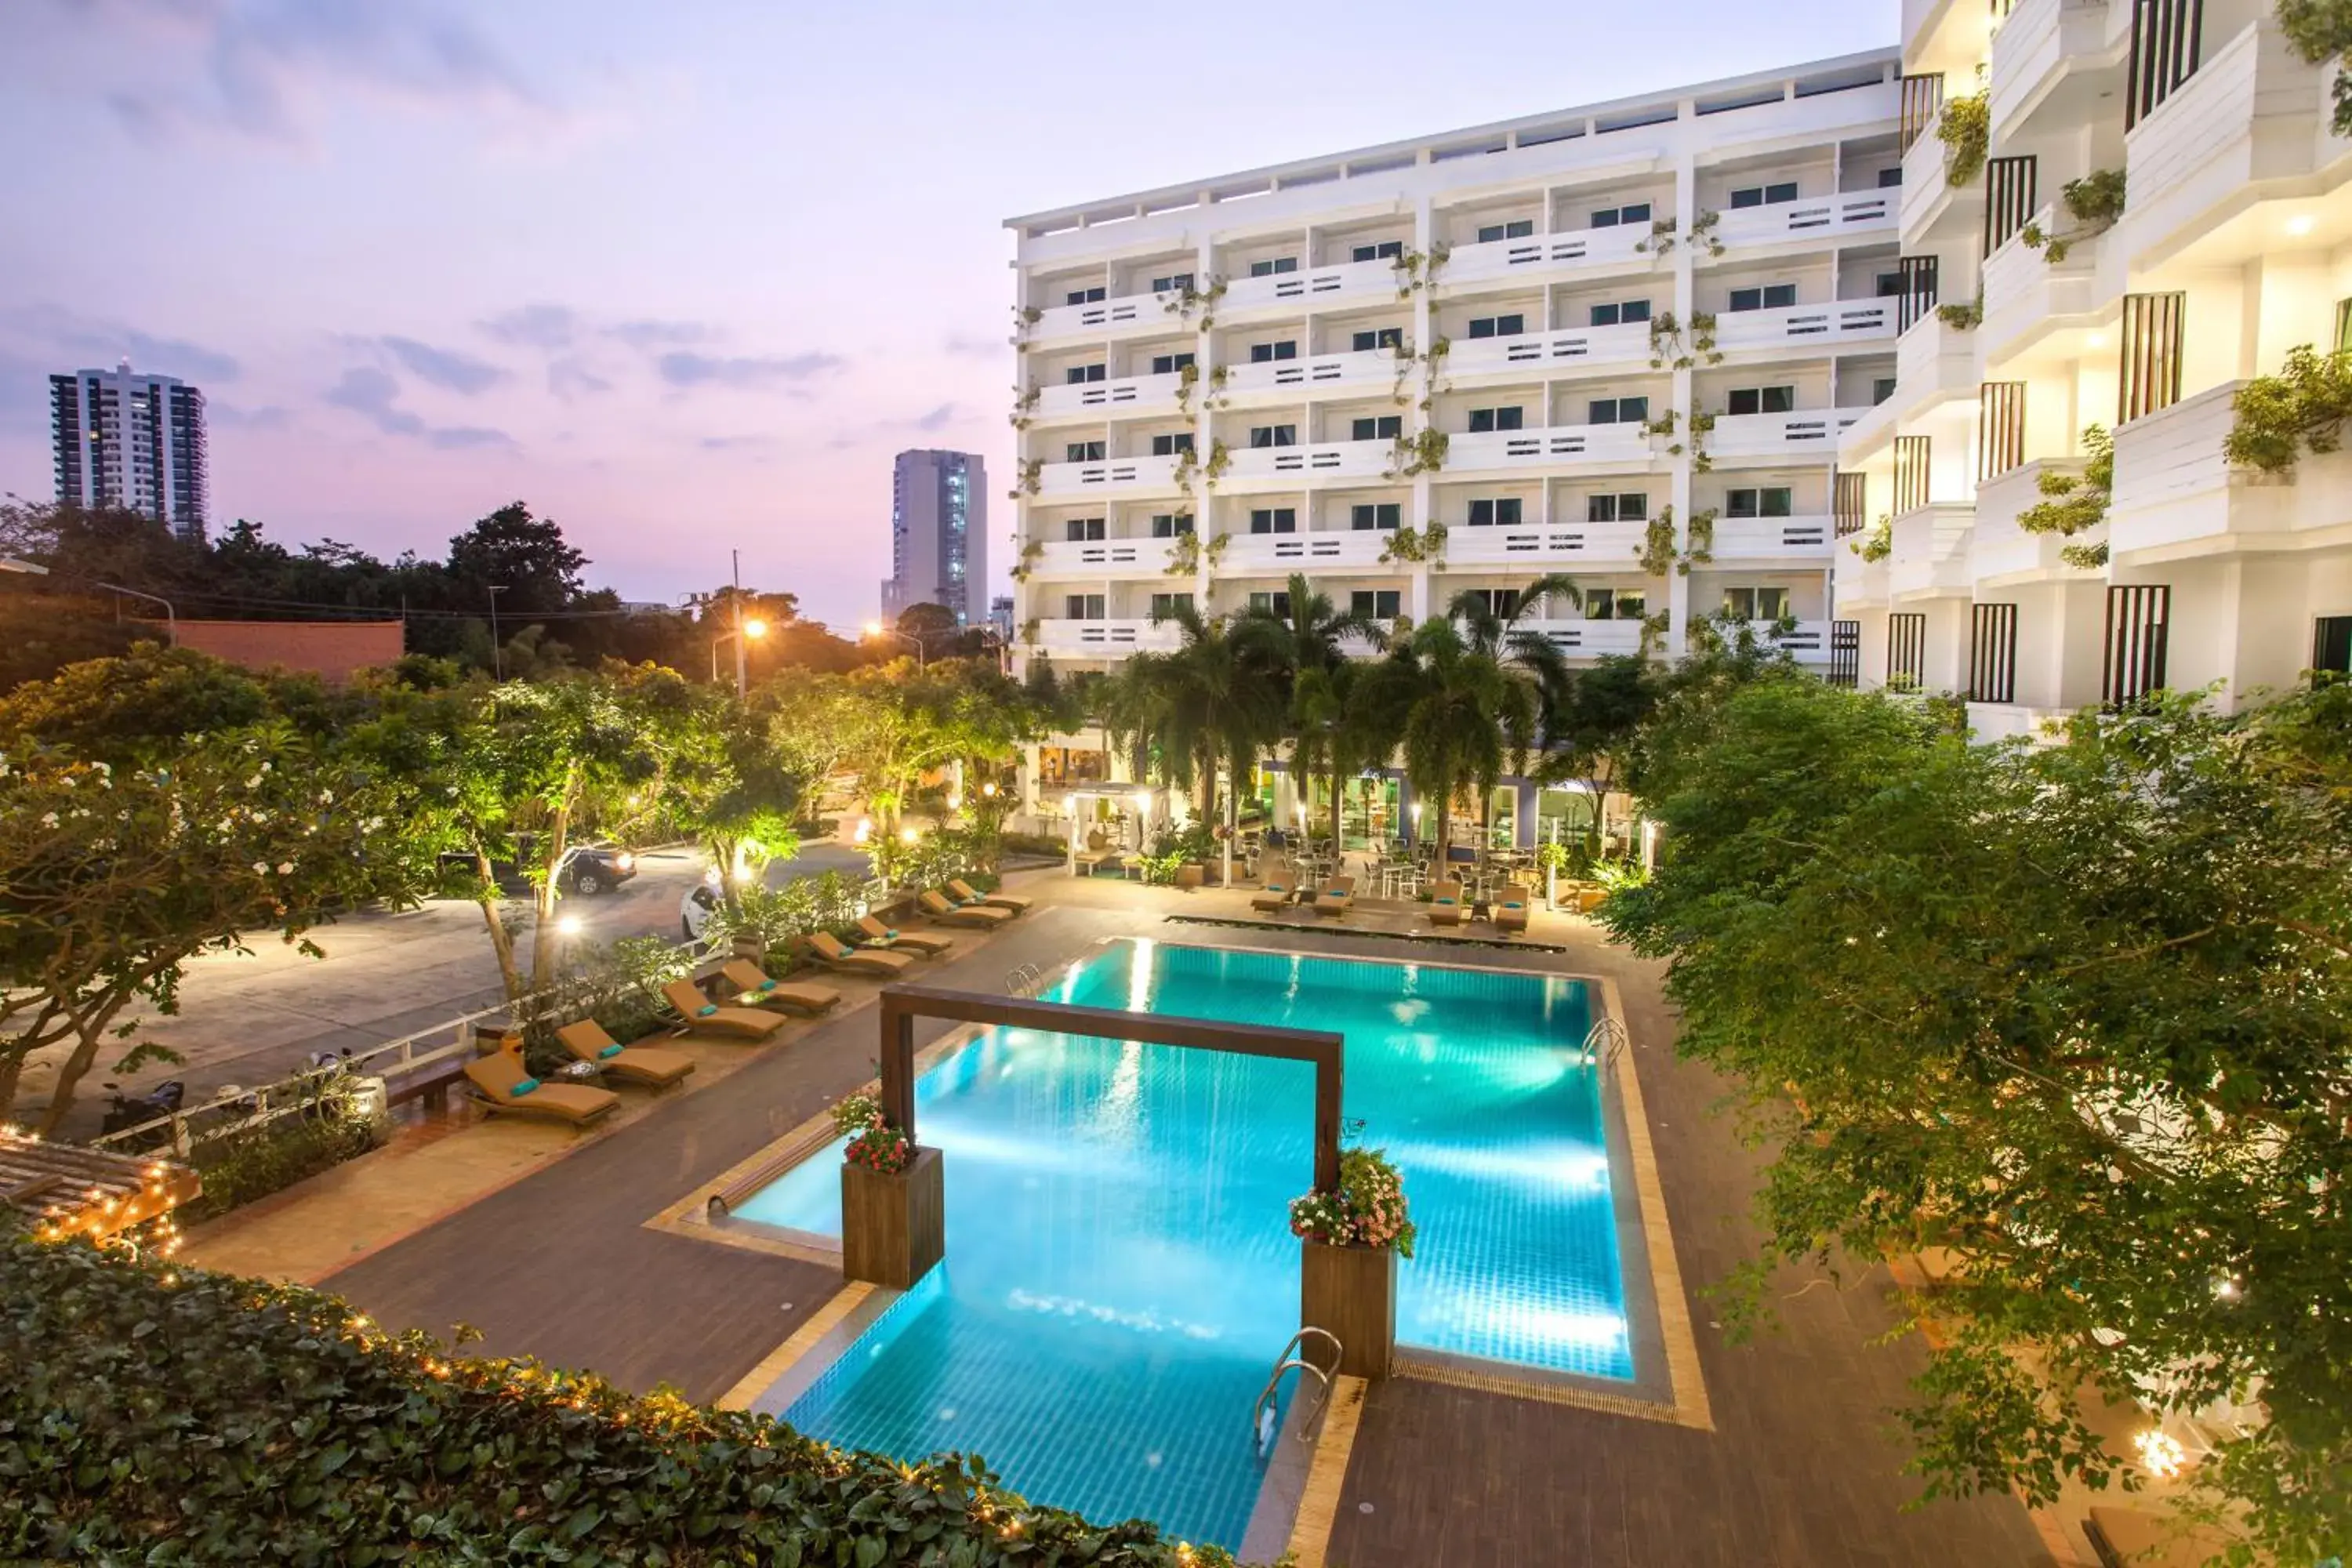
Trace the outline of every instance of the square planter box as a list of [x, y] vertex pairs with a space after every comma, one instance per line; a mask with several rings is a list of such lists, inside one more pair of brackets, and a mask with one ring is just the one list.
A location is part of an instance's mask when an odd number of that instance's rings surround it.
[[1391, 1249], [1331, 1246], [1303, 1239], [1301, 1324], [1328, 1330], [1341, 1343], [1340, 1373], [1376, 1381], [1389, 1377], [1395, 1340], [1398, 1255]]
[[1186, 863], [1179, 867], [1174, 886], [1181, 889], [1189, 890], [1201, 888], [1206, 880], [1206, 869], [1201, 863]]
[[903, 1173], [881, 1173], [845, 1162], [842, 1166], [843, 1221], [843, 1266], [845, 1278], [905, 1289], [921, 1279], [944, 1255], [943, 1163], [940, 1149], [918, 1146], [913, 1161]]

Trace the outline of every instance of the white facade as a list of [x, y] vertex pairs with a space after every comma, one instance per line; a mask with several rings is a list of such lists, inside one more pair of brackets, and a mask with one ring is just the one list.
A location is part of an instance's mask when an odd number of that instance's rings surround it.
[[184, 537], [202, 539], [205, 527], [208, 479], [204, 398], [200, 390], [173, 377], [133, 373], [127, 360], [111, 371], [91, 369], [50, 377], [56, 495], [61, 504], [135, 510], [165, 524]]
[[892, 530], [893, 575], [881, 585], [881, 605], [885, 619], [894, 621], [903, 610], [917, 604], [934, 603], [951, 610], [961, 626], [980, 625], [987, 616], [986, 536], [987, 487], [984, 461], [981, 455], [919, 448], [898, 454], [895, 463]]
[[[2342, 666], [2352, 634], [2352, 456], [2304, 457], [2290, 479], [2234, 470], [2221, 457], [2234, 393], [2249, 377], [2276, 374], [2291, 346], [2339, 347], [2352, 292], [2352, 144], [2327, 130], [2333, 68], [2307, 65], [2284, 42], [2266, 0], [2018, 0], [1994, 17], [1964, 0], [1906, 0], [1903, 249], [1917, 293], [1905, 302], [1895, 396], [1842, 438], [1849, 530], [1872, 530], [1885, 517], [1892, 546], [1876, 561], [1841, 547], [1836, 563], [1838, 615], [1855, 623], [1860, 682], [1966, 694], [1981, 734], [2031, 733], [2047, 717], [2154, 689], [2219, 687], [2225, 704], [2292, 683], [2315, 661]], [[2091, 425], [2112, 432], [2116, 461], [2106, 520], [2072, 538], [2018, 527], [2048, 476], [2081, 473]], [[1956, 185], [1935, 129], [1937, 100], [1973, 91], [1980, 70], [1988, 99], [1990, 163]], [[2123, 175], [2124, 208], [2107, 227], [2068, 210], [2067, 184], [2110, 172]], [[1980, 300], [1980, 324], [1946, 320], [1934, 307]], [[2062, 258], [2030, 242], [2053, 234], [2070, 239]]]
[[1235, 613], [1303, 571], [1341, 607], [1424, 619], [1465, 589], [1513, 590], [1545, 574], [1570, 574], [1585, 597], [1546, 606], [1546, 624], [1570, 655], [1681, 650], [1693, 623], [1728, 611], [1794, 622], [1788, 642], [1808, 662], [1828, 660], [1835, 447], [1894, 381], [1898, 211], [1897, 62], [1891, 50], [1380, 147], [1017, 218], [1018, 499], [1016, 647], [1087, 664], [1173, 643], [1151, 613], [1181, 594], [1210, 613]]

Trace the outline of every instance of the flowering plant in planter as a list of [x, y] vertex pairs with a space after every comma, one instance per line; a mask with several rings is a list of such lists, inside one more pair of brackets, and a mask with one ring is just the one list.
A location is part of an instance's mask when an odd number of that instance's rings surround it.
[[1399, 1172], [1381, 1151], [1353, 1148], [1342, 1152], [1339, 1188], [1337, 1194], [1312, 1192], [1291, 1201], [1290, 1227], [1297, 1237], [1331, 1246], [1392, 1249], [1407, 1258], [1412, 1256], [1416, 1229], [1410, 1217]]
[[837, 1131], [852, 1138], [844, 1153], [847, 1163], [881, 1173], [902, 1173], [912, 1162], [915, 1149], [904, 1131], [890, 1125], [877, 1097], [862, 1092], [848, 1096], [834, 1107], [831, 1113]]

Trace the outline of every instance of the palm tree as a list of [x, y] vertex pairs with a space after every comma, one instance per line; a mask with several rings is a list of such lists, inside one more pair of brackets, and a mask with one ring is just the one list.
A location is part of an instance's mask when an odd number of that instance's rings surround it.
[[1350, 611], [1342, 612], [1302, 574], [1293, 574], [1279, 609], [1253, 607], [1235, 624], [1235, 632], [1259, 665], [1276, 676], [1294, 743], [1292, 763], [1303, 800], [1305, 780], [1320, 768], [1327, 773], [1331, 799], [1333, 843], [1341, 842], [1342, 779], [1369, 763], [1383, 759], [1384, 752], [1368, 755], [1361, 724], [1355, 721], [1349, 700], [1358, 671], [1342, 645], [1353, 637], [1384, 649], [1389, 634], [1377, 619]]
[[1236, 783], [1255, 764], [1260, 751], [1280, 734], [1282, 710], [1279, 688], [1249, 636], [1237, 636], [1228, 622], [1206, 618], [1192, 605], [1181, 604], [1154, 616], [1180, 626], [1181, 647], [1169, 653], [1142, 655], [1129, 660], [1124, 677], [1134, 695], [1137, 717], [1157, 744], [1157, 763], [1164, 780], [1193, 795], [1204, 818], [1216, 816], [1216, 776], [1222, 762]]
[[[1490, 595], [1470, 589], [1456, 595], [1448, 606], [1447, 616], [1460, 625], [1467, 644], [1482, 657], [1495, 661], [1506, 674], [1530, 686], [1536, 703], [1536, 726], [1524, 739], [1513, 742], [1513, 773], [1527, 773], [1529, 755], [1559, 743], [1560, 713], [1569, 700], [1574, 677], [1556, 643], [1531, 625], [1549, 599], [1561, 599], [1575, 606], [1581, 604], [1581, 592], [1567, 574], [1551, 574], [1538, 577], [1510, 597], [1508, 613], [1498, 611]], [[1491, 827], [1492, 788], [1481, 795], [1481, 831]]]

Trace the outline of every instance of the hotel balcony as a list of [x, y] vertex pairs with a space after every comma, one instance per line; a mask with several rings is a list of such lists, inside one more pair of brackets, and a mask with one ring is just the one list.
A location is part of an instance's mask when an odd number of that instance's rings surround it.
[[[2118, 226], [2135, 267], [2155, 264], [2206, 233], [2220, 214], [2256, 200], [2255, 183], [2309, 174], [2348, 146], [2328, 132], [2323, 68], [2304, 63], [2267, 16], [2217, 47], [2209, 37], [2206, 56], [2195, 73], [2126, 133], [2125, 166], [2130, 202]], [[2235, 243], [2245, 254], [2200, 254], [2208, 265], [2234, 265], [2256, 255], [2267, 237], [2246, 232]]]
[[1873, 607], [1883, 608], [1890, 603], [1889, 563], [1886, 560], [1865, 561], [1857, 548], [1865, 535], [1854, 534], [1836, 541], [1832, 552], [1833, 603], [1839, 615], [1851, 618], [1857, 610]]
[[1216, 398], [1223, 406], [1256, 406], [1298, 401], [1309, 396], [1389, 393], [1397, 384], [1400, 371], [1411, 363], [1388, 349], [1321, 354], [1302, 358], [1235, 363], [1227, 368], [1227, 381]]
[[1146, 293], [1080, 304], [1043, 308], [1037, 320], [1027, 326], [1021, 340], [1034, 347], [1064, 341], [1108, 341], [1175, 330], [1181, 324], [1171, 306], [1173, 294]]
[[1978, 360], [1979, 331], [1950, 327], [1932, 308], [1897, 338], [1895, 390], [1885, 401], [1864, 411], [1842, 435], [1838, 447], [1841, 465], [1855, 468], [1886, 447], [1897, 432], [1947, 403], [1978, 401], [1982, 375]]
[[[1987, 363], [1995, 363], [2050, 331], [2096, 316], [2103, 298], [2096, 276], [2104, 246], [2112, 230], [2072, 241], [2063, 260], [2053, 264], [2046, 250], [2031, 247], [2013, 236], [1984, 261], [1982, 268], [1983, 314], [1979, 332]], [[2030, 221], [2046, 236], [2069, 225], [2053, 205], [2038, 211]]]
[[1779, 414], [1717, 416], [1713, 429], [1705, 437], [1706, 450], [1714, 460], [1757, 458], [1785, 460], [1793, 458], [1817, 458], [1825, 461], [1835, 456], [1837, 437], [1870, 410], [1859, 408], [1825, 408]]
[[1969, 542], [1975, 513], [1971, 503], [1933, 503], [1906, 512], [1893, 521], [1893, 549], [1888, 560], [1887, 589], [1892, 599], [1898, 602], [1936, 597], [1968, 597], [1972, 592]]
[[1220, 493], [1241, 493], [1298, 489], [1323, 481], [1379, 483], [1386, 477], [1394, 453], [1393, 442], [1378, 440], [1353, 441], [1229, 450], [1229, 467], [1217, 481]]
[[1800, 562], [1817, 566], [1829, 563], [1833, 533], [1832, 519], [1825, 516], [1777, 518], [1720, 518], [1715, 522], [1710, 554], [1715, 563], [1780, 562]]
[[1452, 342], [1444, 364], [1444, 375], [1457, 385], [1490, 379], [1522, 378], [1528, 374], [1638, 365], [1647, 369], [1651, 354], [1648, 325], [1637, 323], [1571, 329], [1505, 337]]
[[2123, 426], [2116, 434], [2116, 472], [2107, 534], [2116, 564], [2314, 548], [2352, 535], [2352, 453], [2303, 457], [2291, 479], [2277, 479], [2233, 468], [2222, 458], [2221, 443], [2233, 423], [2231, 399], [2242, 384], [2232, 381]]
[[1456, 526], [1449, 531], [1444, 556], [1448, 566], [1478, 566], [1524, 562], [1531, 571], [1577, 565], [1622, 567], [1636, 562], [1642, 553], [1645, 524], [1639, 522], [1580, 522], [1488, 527]]
[[1035, 497], [1041, 500], [1073, 500], [1079, 498], [1172, 496], [1182, 493], [1175, 479], [1176, 456], [1149, 456], [1094, 461], [1045, 463], [1038, 471]]
[[1547, 636], [1562, 652], [1573, 656], [1632, 655], [1640, 651], [1642, 623], [1635, 619], [1575, 619], [1530, 620], [1520, 623], [1523, 628]]
[[1634, 248], [1649, 237], [1649, 224], [1639, 223], [1454, 247], [1439, 273], [1435, 289], [1440, 297], [1507, 285], [1520, 285], [1597, 273], [1645, 269], [1654, 264], [1654, 257]]
[[2072, 538], [2052, 533], [2029, 532], [2017, 525], [2021, 512], [2045, 500], [2040, 489], [2042, 475], [2051, 472], [2078, 478], [2085, 464], [2082, 458], [2033, 460], [1979, 484], [1975, 506], [1975, 522], [1970, 543], [1970, 574], [1979, 585], [2001, 587], [2083, 575], [2083, 571], [2064, 565], [2060, 552], [2069, 544], [2095, 544], [2107, 537], [2103, 527]]
[[1785, 650], [1799, 663], [1804, 665], [1824, 665], [1829, 662], [1832, 626], [1831, 620], [1798, 620], [1790, 629], [1769, 639]]
[[1990, 122], [1995, 142], [2023, 133], [2030, 120], [2047, 105], [2066, 114], [2070, 121], [2088, 112], [2099, 90], [2113, 90], [2113, 83], [2101, 80], [2104, 73], [2121, 64], [2131, 36], [2131, 4], [2126, 0], [2018, 0], [2000, 23], [1990, 46], [1988, 85]]
[[1385, 530], [1341, 530], [1282, 533], [1230, 533], [1215, 572], [1220, 578], [1262, 574], [1281, 576], [1311, 565], [1322, 571], [1335, 569], [1406, 572], [1410, 563], [1382, 563], [1380, 557], [1394, 533]]
[[1027, 570], [1032, 580], [1097, 579], [1139, 575], [1159, 572], [1164, 567], [1171, 539], [1138, 539], [1081, 542], [1049, 541], [1028, 559]]
[[1982, 212], [1981, 172], [1966, 186], [1952, 186], [1946, 177], [1946, 146], [1930, 125], [1903, 154], [1899, 233], [1906, 252], [1924, 250], [1974, 223]]
[[1111, 381], [1042, 386], [1030, 416], [1034, 423], [1043, 425], [1074, 421], [1095, 421], [1115, 417], [1172, 416], [1178, 412], [1179, 374], [1136, 375]]
[[1150, 620], [1130, 618], [1086, 620], [1042, 619], [1038, 624], [1037, 649], [1053, 658], [1113, 658], [1142, 651], [1171, 651], [1179, 646], [1181, 631], [1174, 623], [1155, 624]]
[[1715, 231], [1716, 239], [1728, 250], [1766, 244], [1831, 239], [1893, 238], [1897, 220], [1899, 190], [1877, 189], [1721, 212]]
[[1321, 310], [1382, 301], [1396, 302], [1402, 276], [1393, 259], [1345, 263], [1293, 272], [1231, 279], [1213, 312], [1219, 322], [1239, 322], [1298, 315], [1307, 310]]
[[1447, 475], [1535, 469], [1567, 463], [1647, 465], [1655, 455], [1653, 443], [1638, 421], [1601, 425], [1568, 426], [1503, 432], [1450, 435], [1444, 468]]
[[1727, 355], [1759, 349], [1779, 353], [1826, 344], [1891, 341], [1895, 338], [1896, 300], [1877, 298], [1717, 314], [1715, 336], [1717, 350]]

